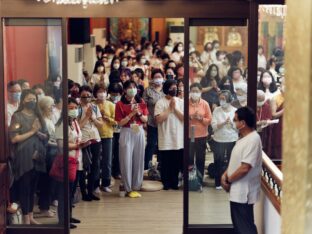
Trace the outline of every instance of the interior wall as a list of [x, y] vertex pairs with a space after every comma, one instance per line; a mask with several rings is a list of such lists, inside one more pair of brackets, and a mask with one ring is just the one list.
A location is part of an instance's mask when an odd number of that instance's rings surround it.
[[152, 40], [153, 42], [156, 38], [156, 32], [159, 32], [159, 42], [162, 47], [165, 46], [166, 40], [168, 36], [168, 32], [166, 22], [166, 18], [152, 18], [151, 21], [151, 32]]
[[47, 78], [47, 63], [46, 65], [47, 57], [47, 27], [41, 26], [32, 27], [24, 26], [6, 26], [4, 34], [6, 44], [5, 42], [4, 48], [6, 52], [5, 61], [6, 61], [5, 66], [6, 75], [5, 80], [8, 81], [12, 80], [25, 79], [30, 81], [31, 85], [42, 83], [43, 79]]

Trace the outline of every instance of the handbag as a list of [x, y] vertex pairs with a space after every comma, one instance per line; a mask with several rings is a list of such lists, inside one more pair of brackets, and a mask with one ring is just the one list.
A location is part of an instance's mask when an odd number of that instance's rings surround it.
[[201, 183], [202, 177], [201, 173], [197, 170], [196, 166], [194, 165], [189, 171], [189, 178], [188, 182], [189, 187], [189, 191], [196, 191], [200, 190], [200, 189], [202, 185]]
[[[57, 155], [53, 162], [49, 175], [56, 180], [60, 182], [63, 182], [64, 180], [64, 164], [63, 155]], [[68, 178], [70, 182], [74, 182], [76, 178], [76, 173], [78, 165], [78, 161], [76, 157], [69, 157], [68, 160]]]

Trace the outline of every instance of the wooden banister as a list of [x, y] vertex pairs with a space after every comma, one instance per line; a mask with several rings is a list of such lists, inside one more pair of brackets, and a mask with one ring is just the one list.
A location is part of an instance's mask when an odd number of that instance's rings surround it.
[[281, 207], [282, 185], [283, 179], [283, 175], [281, 171], [263, 151], [262, 160], [262, 179], [261, 177], [262, 190], [272, 203], [275, 208], [278, 212], [280, 214]]

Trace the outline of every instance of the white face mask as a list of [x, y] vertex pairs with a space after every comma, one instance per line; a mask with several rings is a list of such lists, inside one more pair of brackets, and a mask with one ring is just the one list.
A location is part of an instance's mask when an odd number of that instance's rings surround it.
[[141, 64], [145, 65], [146, 61], [146, 59], [141, 59], [140, 62]]
[[123, 66], [121, 67], [127, 67], [128, 63], [127, 61], [122, 61], [121, 65]]
[[229, 106], [229, 102], [228, 104], [225, 100], [220, 100], [220, 106], [223, 108], [227, 108]]
[[43, 98], [44, 96], [45, 98], [45, 94], [42, 93], [37, 95], [38, 99], [39, 100]]
[[217, 71], [211, 71], [211, 77], [216, 77], [217, 75]]
[[201, 95], [201, 93], [199, 93], [191, 92], [190, 94], [190, 98], [195, 101], [198, 101], [200, 99]]
[[257, 101], [257, 107], [262, 107], [264, 105], [265, 101], [266, 100], [262, 101]]
[[97, 68], [98, 73], [99, 72], [103, 72], [104, 70], [104, 68], [105, 67], [101, 66]]
[[269, 86], [272, 82], [272, 78], [270, 77], [263, 77], [262, 81], [264, 85], [265, 85]]
[[73, 110], [68, 110], [68, 116], [73, 119], [76, 119], [77, 118], [79, 113], [78, 114], [78, 109], [71, 109]]
[[118, 70], [120, 66], [120, 64], [119, 63], [115, 63], [113, 66], [115, 70]]
[[104, 92], [99, 93], [97, 95], [97, 99], [100, 100], [105, 100], [106, 96], [106, 93]]
[[157, 79], [153, 79], [155, 80], [153, 81], [155, 85], [159, 85], [158, 86], [163, 84], [164, 80], [163, 78], [155, 78]]
[[179, 46], [178, 48], [178, 52], [182, 52], [183, 50], [183, 46]]

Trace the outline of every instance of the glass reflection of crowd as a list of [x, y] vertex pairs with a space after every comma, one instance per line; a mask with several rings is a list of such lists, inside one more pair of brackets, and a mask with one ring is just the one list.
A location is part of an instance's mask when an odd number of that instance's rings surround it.
[[[179, 189], [183, 158], [184, 68], [183, 64], [184, 50], [183, 43], [174, 41], [169, 38], [164, 49], [156, 42], [152, 43], [143, 38], [138, 45], [131, 41], [122, 41], [119, 46], [106, 45], [103, 49], [100, 45], [96, 46], [97, 61], [92, 74], [85, 71], [80, 76], [84, 79], [81, 84], [68, 79], [68, 103], [66, 103], [68, 111], [68, 137], [69, 157], [76, 158], [78, 163], [75, 179], [70, 182], [70, 208], [76, 193], [81, 193], [82, 200], [88, 202], [100, 200], [100, 192], [112, 193], [113, 188], [111, 182], [112, 177], [121, 180], [119, 189], [131, 198], [139, 198], [143, 179], [144, 171], [151, 169], [154, 154], [156, 155], [164, 189]], [[42, 84], [36, 84], [31, 87], [30, 82], [26, 80], [12, 81], [8, 83], [7, 123], [9, 127], [11, 152], [10, 158], [13, 176], [10, 192], [10, 202], [19, 204], [22, 210], [24, 224], [39, 224], [32, 213], [37, 197], [40, 213], [46, 217], [58, 216], [60, 225], [64, 222], [63, 217], [64, 201], [61, 182], [48, 175], [55, 160], [62, 151], [63, 145], [63, 129], [61, 76], [57, 76]], [[223, 172], [224, 162], [229, 160], [233, 145], [238, 138], [238, 134], [233, 122], [233, 116], [236, 109], [247, 105], [247, 80], [245, 70], [244, 57], [240, 51], [229, 53], [220, 49], [220, 42], [214, 41], [205, 45], [202, 54], [192, 45], [190, 55], [190, 122], [194, 130], [194, 149], [190, 154], [190, 165], [195, 164], [200, 173], [204, 176], [206, 144], [207, 140], [214, 155], [216, 189], [220, 189], [220, 178]], [[283, 102], [284, 84], [278, 77], [283, 74], [282, 69], [277, 70], [276, 60], [274, 56], [269, 59], [267, 68], [259, 67], [258, 118], [258, 129], [263, 137], [265, 149], [269, 156], [280, 158], [281, 121], [283, 113]], [[70, 216], [71, 228], [81, 221]], [[279, 123], [271, 125], [270, 119], [280, 119]], [[56, 215], [50, 206], [58, 206]], [[264, 49], [259, 47], [259, 57]], [[267, 64], [261, 56], [261, 64]]]

